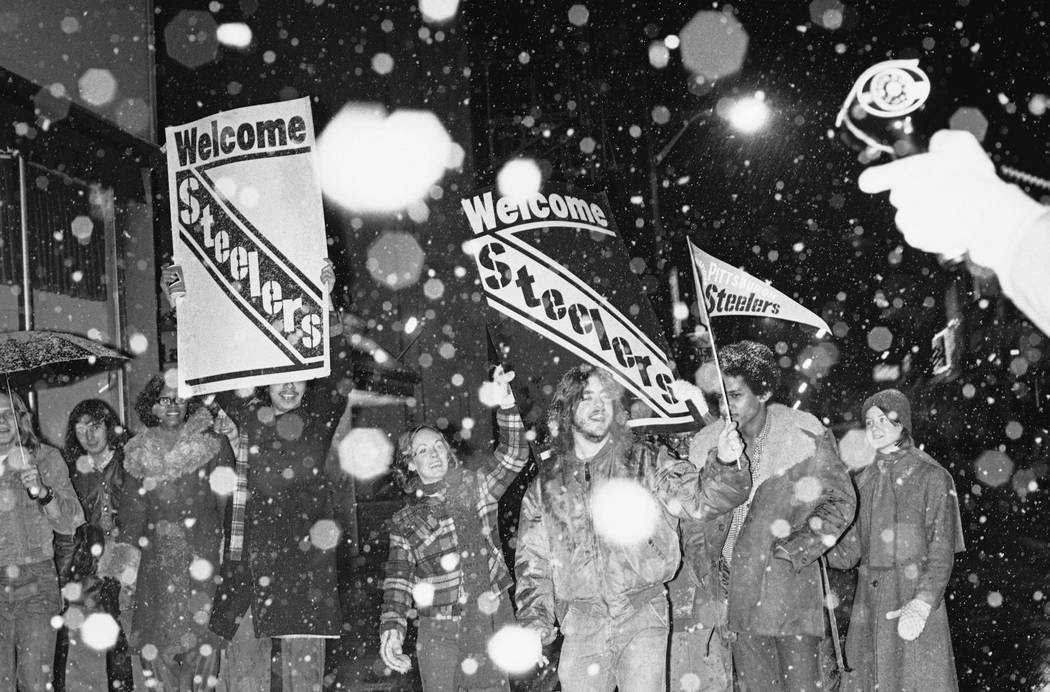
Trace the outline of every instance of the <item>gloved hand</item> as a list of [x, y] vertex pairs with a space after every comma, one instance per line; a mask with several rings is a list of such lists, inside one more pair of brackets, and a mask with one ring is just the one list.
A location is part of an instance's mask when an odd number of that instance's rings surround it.
[[723, 430], [719, 433], [717, 447], [717, 457], [719, 461], [724, 464], [728, 464], [737, 462], [743, 454], [745, 446], [743, 441], [738, 431], [738, 423], [727, 419], [724, 424]]
[[899, 618], [897, 629], [899, 637], [907, 641], [913, 641], [919, 637], [924, 629], [927, 620], [932, 610], [929, 604], [919, 599], [911, 599], [902, 608], [886, 613], [886, 620]]
[[940, 130], [931, 137], [928, 152], [866, 169], [858, 179], [860, 189], [869, 193], [890, 192], [889, 200], [897, 209], [896, 224], [910, 245], [954, 260], [968, 252], [971, 260], [1001, 274], [1008, 269], [1010, 260], [1018, 249], [1025, 232], [1037, 218], [1050, 210], [1029, 197], [1016, 186], [1005, 182], [997, 176], [993, 163], [972, 134], [966, 131]]
[[403, 639], [402, 633], [397, 630], [392, 629], [381, 632], [380, 651], [381, 658], [384, 664], [393, 671], [402, 674], [408, 672], [411, 668], [411, 659], [406, 655], [402, 653]]
[[701, 389], [695, 385], [684, 380], [678, 379], [673, 382], [671, 386], [672, 393], [677, 401], [683, 402], [688, 401], [692, 402], [701, 416], [707, 416], [709, 409], [707, 402]]
[[505, 371], [501, 365], [497, 365], [494, 370], [491, 377], [492, 383], [495, 388], [495, 397], [498, 403], [501, 408], [512, 408], [515, 404], [515, 398], [512, 390], [509, 384], [514, 379], [515, 375], [514, 371]]

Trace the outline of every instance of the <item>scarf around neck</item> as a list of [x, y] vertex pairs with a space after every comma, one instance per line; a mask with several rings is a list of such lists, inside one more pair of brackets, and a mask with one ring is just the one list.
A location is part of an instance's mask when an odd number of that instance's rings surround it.
[[159, 426], [147, 429], [130, 440], [125, 447], [125, 470], [138, 479], [152, 479], [158, 482], [172, 480], [205, 466], [219, 451], [219, 438], [209, 433], [212, 423], [212, 415], [203, 407], [188, 418], [174, 436]]

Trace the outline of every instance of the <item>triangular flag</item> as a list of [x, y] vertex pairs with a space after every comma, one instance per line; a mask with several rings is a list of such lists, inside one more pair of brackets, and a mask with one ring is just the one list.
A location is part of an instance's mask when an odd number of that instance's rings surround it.
[[690, 254], [693, 265], [698, 301], [703, 300], [702, 306], [710, 317], [729, 315], [764, 317], [792, 321], [813, 326], [824, 332], [831, 333], [828, 324], [814, 313], [774, 288], [768, 283], [752, 276], [746, 272], [708, 254], [689, 241]]

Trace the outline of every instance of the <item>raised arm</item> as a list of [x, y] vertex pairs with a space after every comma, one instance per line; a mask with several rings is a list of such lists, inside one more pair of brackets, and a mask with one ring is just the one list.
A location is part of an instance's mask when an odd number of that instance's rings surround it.
[[497, 423], [499, 430], [499, 445], [493, 453], [491, 461], [483, 472], [483, 483], [486, 493], [494, 500], [498, 500], [525, 466], [529, 458], [529, 448], [524, 424], [516, 406], [514, 396], [509, 384], [514, 378], [514, 371], [506, 372], [498, 365], [493, 372], [491, 385], [494, 389], [498, 400]]

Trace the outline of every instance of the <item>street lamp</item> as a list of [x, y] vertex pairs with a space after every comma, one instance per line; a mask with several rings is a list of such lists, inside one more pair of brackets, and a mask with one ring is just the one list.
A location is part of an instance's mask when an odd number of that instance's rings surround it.
[[760, 91], [754, 95], [738, 99], [725, 109], [725, 117], [734, 129], [747, 134], [753, 134], [764, 127], [770, 117], [770, 110], [764, 99], [764, 93]]

